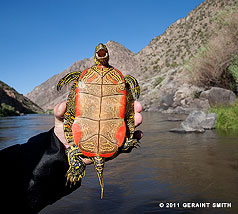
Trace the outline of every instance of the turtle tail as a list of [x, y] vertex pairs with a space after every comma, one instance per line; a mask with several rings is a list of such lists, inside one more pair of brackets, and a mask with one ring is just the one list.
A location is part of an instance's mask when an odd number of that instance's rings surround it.
[[103, 179], [103, 172], [105, 160], [105, 158], [98, 156], [96, 156], [92, 158], [94, 163], [95, 168], [97, 173], [101, 188], [101, 200], [103, 197], [104, 184]]

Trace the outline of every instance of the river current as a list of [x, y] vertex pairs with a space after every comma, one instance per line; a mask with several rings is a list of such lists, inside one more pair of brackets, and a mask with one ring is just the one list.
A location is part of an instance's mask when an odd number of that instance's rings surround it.
[[[170, 129], [178, 126], [180, 122], [172, 122], [167, 119], [172, 116], [155, 113], [149, 113], [145, 112], [143, 115], [143, 124], [138, 128], [144, 131], [144, 136], [141, 142], [141, 147], [133, 150], [130, 154], [122, 154], [115, 159], [105, 164], [104, 173], [104, 182], [105, 184], [103, 200], [100, 199], [100, 187], [96, 173], [93, 165], [87, 166], [86, 171], [86, 176], [83, 178], [81, 187], [74, 192], [42, 210], [39, 214], [47, 214], [106, 213], [210, 213], [238, 213], [238, 133], [228, 135], [219, 133], [215, 130], [210, 130], [203, 133], [180, 134], [168, 132]], [[0, 121], [0, 150], [12, 145], [25, 143], [29, 138], [37, 134], [50, 129], [53, 125], [54, 119], [52, 115], [24, 115], [26, 116], [1, 118]]]

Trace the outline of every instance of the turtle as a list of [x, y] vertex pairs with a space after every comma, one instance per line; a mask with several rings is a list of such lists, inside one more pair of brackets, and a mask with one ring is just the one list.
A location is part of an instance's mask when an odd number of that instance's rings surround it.
[[60, 90], [63, 86], [68, 84], [73, 81], [73, 83], [66, 102], [66, 111], [64, 115], [64, 131], [65, 137], [70, 146], [65, 150], [68, 158], [69, 168], [66, 174], [67, 181], [70, 185], [77, 184], [85, 174], [85, 165], [80, 157], [91, 159], [93, 162], [97, 173], [101, 188], [101, 200], [103, 197], [103, 188], [104, 190], [103, 174], [104, 164], [107, 159], [111, 159], [122, 152], [129, 152], [140, 144], [133, 136], [135, 130], [134, 109], [134, 101], [138, 99], [140, 94], [140, 87], [137, 81], [133, 76], [129, 75], [124, 76], [120, 71], [109, 64], [109, 53], [106, 45], [100, 43], [95, 47], [94, 58], [95, 64], [81, 72], [81, 71], [72, 72], [63, 77], [57, 84], [57, 90]]

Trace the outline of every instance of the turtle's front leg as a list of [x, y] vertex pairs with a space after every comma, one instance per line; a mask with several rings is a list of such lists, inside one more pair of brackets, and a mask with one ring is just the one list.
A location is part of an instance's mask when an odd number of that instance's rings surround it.
[[124, 153], [132, 152], [130, 151], [134, 148], [140, 147], [139, 145], [139, 141], [133, 137], [133, 134], [135, 133], [131, 134], [130, 133], [130, 137], [126, 137], [125, 140], [124, 144], [122, 145], [120, 149], [121, 149], [121, 152], [126, 152]]
[[121, 148], [121, 151], [124, 152], [129, 152], [134, 148], [138, 146], [138, 140], [134, 138], [135, 125], [135, 121], [134, 116], [135, 116], [134, 109], [134, 100], [131, 92], [129, 91], [128, 90], [127, 97], [127, 103], [125, 117], [125, 121], [127, 128], [125, 141]]
[[134, 148], [138, 147], [138, 146], [140, 147], [138, 143], [140, 142], [136, 139], [130, 138], [126, 138], [125, 142], [122, 147], [122, 152], [129, 152]]
[[130, 105], [129, 107], [127, 106], [126, 113], [126, 119], [127, 131], [125, 141], [122, 147], [122, 151], [127, 152], [127, 151], [129, 152], [130, 151], [138, 145], [138, 140], [134, 138], [135, 126], [135, 122], [134, 115], [135, 117], [134, 108], [134, 101], [130, 101], [130, 103], [128, 105]]
[[134, 101], [139, 98], [140, 92], [140, 88], [138, 83], [136, 79], [133, 77], [129, 75], [127, 75], [126, 77], [125, 75], [125, 80], [127, 92], [127, 101], [125, 113], [125, 121], [127, 128], [126, 134], [126, 138], [124, 143], [121, 148], [121, 151], [124, 152], [129, 152], [134, 148], [140, 145], [139, 144], [138, 140], [134, 138], [135, 124], [135, 118]]
[[66, 140], [70, 145], [74, 145], [75, 144], [72, 131], [72, 127], [75, 117], [75, 104], [74, 106], [75, 101], [77, 84], [79, 83], [75, 82], [74, 82], [71, 88], [71, 90], [68, 96], [67, 102], [66, 105], [66, 111], [64, 115], [64, 132]]
[[66, 153], [68, 157], [69, 168], [66, 174], [67, 180], [66, 185], [67, 185], [69, 181], [71, 187], [72, 184], [76, 184], [76, 182], [80, 181], [80, 180], [85, 174], [85, 170], [86, 166], [85, 164], [80, 157], [82, 154], [78, 147], [75, 145], [71, 145], [71, 146], [67, 148]]

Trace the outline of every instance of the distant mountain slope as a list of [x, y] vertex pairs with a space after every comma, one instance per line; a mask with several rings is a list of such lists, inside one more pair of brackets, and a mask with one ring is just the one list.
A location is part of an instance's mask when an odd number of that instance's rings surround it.
[[143, 70], [154, 72], [162, 71], [172, 67], [176, 67], [178, 65], [183, 65], [184, 61], [193, 55], [202, 46], [206, 43], [208, 38], [211, 33], [211, 24], [217, 12], [221, 9], [234, 4], [235, 0], [206, 0], [193, 10], [185, 17], [178, 20], [174, 23], [168, 27], [168, 28], [163, 34], [152, 39], [150, 43], [137, 54], [137, 57], [141, 63]]
[[[88, 59], [79, 60], [67, 69], [59, 74], [55, 75], [40, 85], [34, 88], [34, 90], [25, 95], [31, 100], [39, 105], [45, 110], [49, 109], [53, 109], [56, 104], [60, 102], [65, 101], [67, 98], [68, 93], [70, 89], [70, 86], [65, 87], [64, 86], [60, 92], [56, 91], [56, 86], [58, 82], [62, 77], [68, 73], [75, 71], [82, 71], [88, 67], [92, 66], [94, 63], [93, 57]], [[112, 41], [110, 41], [106, 44], [109, 50], [110, 60], [110, 65], [114, 66], [120, 70], [124, 74], [132, 73], [135, 74], [138, 72], [138, 63], [134, 53], [124, 47], [120, 44]]]
[[[138, 79], [142, 89], [140, 100], [143, 104], [144, 110], [149, 111], [166, 110], [170, 108], [174, 108], [183, 104], [177, 100], [184, 96], [191, 96], [191, 93], [196, 93], [197, 89], [193, 87], [187, 95], [180, 95], [179, 93], [192, 86], [189, 85], [184, 88], [184, 84], [187, 84], [187, 75], [184, 69], [185, 62], [197, 52], [207, 41], [212, 31], [211, 27], [213, 18], [220, 9], [233, 5], [235, 0], [206, 0], [196, 8], [190, 12], [187, 16], [178, 20], [174, 23], [161, 35], [156, 37], [144, 48], [140, 52], [136, 54], [132, 52], [118, 43], [110, 41], [106, 44], [109, 50], [110, 58], [109, 63], [120, 70], [124, 75], [129, 74], [133, 75]], [[60, 78], [66, 74], [73, 71], [79, 70], [81, 71], [94, 64], [93, 57], [89, 59], [79, 60], [66, 70], [54, 76], [42, 84], [26, 95], [29, 98], [39, 105], [44, 109], [52, 109], [58, 103], [66, 99], [69, 88], [65, 87], [61, 92], [56, 92], [56, 85]]]
[[23, 113], [23, 114], [32, 113], [43, 112], [43, 111], [39, 106], [34, 103], [28, 98], [18, 93], [17, 91], [1, 81], [0, 82], [0, 115], [3, 116], [8, 116], [8, 114], [15, 115], [19, 115]]

